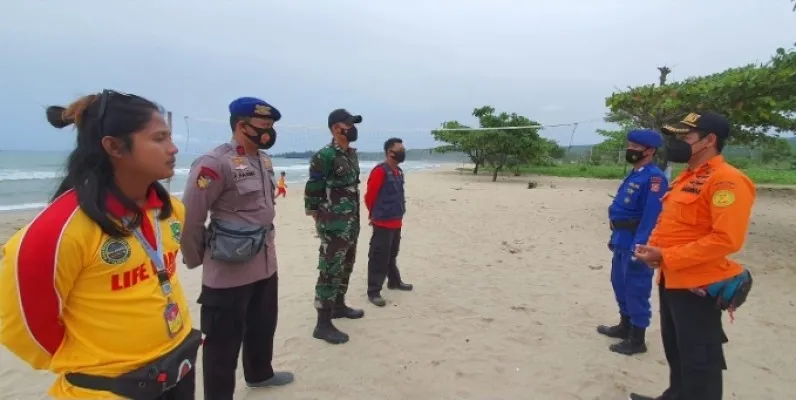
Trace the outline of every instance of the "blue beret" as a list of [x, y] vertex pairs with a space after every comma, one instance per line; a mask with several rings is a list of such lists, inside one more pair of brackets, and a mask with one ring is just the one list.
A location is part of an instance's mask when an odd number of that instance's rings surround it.
[[260, 99], [252, 97], [241, 97], [230, 103], [229, 108], [230, 113], [232, 116], [245, 117], [254, 117], [271, 119], [275, 122], [281, 120], [281, 114], [278, 109], [272, 106], [268, 103]]
[[663, 140], [661, 136], [658, 132], [651, 130], [631, 130], [627, 135], [627, 140], [631, 142], [646, 146], [652, 148], [657, 148], [663, 146]]

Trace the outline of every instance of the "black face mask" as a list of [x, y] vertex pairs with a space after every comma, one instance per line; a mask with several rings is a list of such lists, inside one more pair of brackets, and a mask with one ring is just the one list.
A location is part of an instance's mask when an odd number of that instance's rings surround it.
[[692, 152], [692, 148], [690, 144], [682, 140], [672, 138], [669, 142], [666, 147], [666, 152], [667, 160], [674, 163], [685, 163], [689, 162], [693, 155]]
[[405, 151], [393, 151], [391, 156], [397, 163], [401, 163], [405, 161], [405, 157], [406, 155]]
[[356, 127], [357, 126], [353, 126], [343, 133], [343, 134], [347, 139], [349, 143], [357, 141], [358, 136], [358, 131]]
[[625, 158], [628, 163], [633, 164], [637, 163], [639, 161], [644, 158], [643, 154], [644, 150], [626, 149]]
[[[260, 149], [270, 149], [275, 144], [277, 133], [273, 128], [262, 128], [256, 127], [250, 124], [246, 124], [258, 135], [252, 136], [246, 134], [245, 136], [256, 145]], [[269, 135], [269, 140], [264, 144], [260, 141], [264, 135]]]

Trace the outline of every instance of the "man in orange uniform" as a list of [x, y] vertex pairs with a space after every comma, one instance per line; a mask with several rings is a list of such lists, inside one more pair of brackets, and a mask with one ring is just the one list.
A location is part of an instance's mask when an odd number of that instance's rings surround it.
[[722, 400], [722, 372], [726, 367], [722, 344], [728, 342], [722, 327], [722, 313], [716, 298], [705, 293], [704, 288], [749, 275], [738, 263], [726, 257], [741, 250], [746, 236], [755, 195], [755, 187], [749, 178], [726, 162], [721, 153], [730, 134], [730, 125], [725, 117], [713, 112], [706, 112], [702, 114], [692, 113], [680, 122], [663, 128], [665, 134], [674, 135], [666, 149], [669, 161], [688, 164], [688, 168], [675, 179], [668, 193], [663, 197], [660, 217], [647, 245], [638, 245], [634, 255], [653, 268], [660, 269], [659, 280], [661, 331], [665, 354], [670, 368], [669, 386], [661, 396], [655, 398], [632, 394], [630, 400]]

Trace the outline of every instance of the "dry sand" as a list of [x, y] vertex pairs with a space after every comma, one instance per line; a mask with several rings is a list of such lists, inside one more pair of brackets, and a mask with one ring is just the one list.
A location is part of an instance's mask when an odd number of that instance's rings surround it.
[[[390, 304], [382, 309], [368, 304], [365, 297], [367, 252], [370, 229], [364, 225], [349, 296], [351, 304], [366, 309], [363, 320], [336, 322], [352, 339], [347, 345], [331, 346], [310, 337], [316, 319], [312, 301], [318, 245], [309, 219], [303, 215], [300, 187], [291, 186], [288, 198], [278, 201], [277, 242], [280, 267], [280, 315], [276, 344], [275, 367], [295, 372], [298, 380], [287, 388], [252, 391], [243, 388], [240, 368], [236, 399], [396, 400], [401, 399], [514, 399], [519, 400], [624, 399], [630, 389], [657, 395], [666, 387], [668, 375], [660, 341], [656, 311], [648, 335], [649, 353], [628, 358], [608, 352], [610, 340], [595, 333], [597, 324], [614, 322], [617, 314], [609, 281], [610, 255], [606, 248], [607, 235], [606, 209], [619, 182], [578, 179], [537, 178], [541, 187], [528, 191], [526, 178], [502, 178], [499, 182], [450, 171], [409, 174], [407, 181], [408, 207], [399, 264], [406, 281], [416, 285], [413, 293], [384, 292]], [[725, 399], [796, 399], [796, 311], [793, 289], [796, 279], [796, 217], [796, 193], [761, 188], [745, 250], [738, 258], [756, 274], [755, 290], [733, 325], [725, 324], [730, 341], [726, 348], [729, 369], [725, 376]], [[31, 370], [4, 350], [0, 351], [0, 399], [43, 399], [52, 376]], [[0, 214], [0, 241], [29, 220], [33, 213]], [[200, 272], [180, 269], [180, 279], [194, 300], [200, 287]], [[657, 290], [653, 290], [654, 311], [657, 307]], [[198, 307], [191, 308], [198, 321]]]

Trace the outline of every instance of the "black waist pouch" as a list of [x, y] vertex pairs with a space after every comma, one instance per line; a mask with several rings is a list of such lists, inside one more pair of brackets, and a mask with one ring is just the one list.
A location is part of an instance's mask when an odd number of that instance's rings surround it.
[[198, 350], [202, 342], [202, 336], [200, 331], [192, 329], [190, 333], [182, 343], [170, 353], [142, 367], [114, 378], [78, 373], [68, 373], [64, 376], [70, 384], [83, 388], [110, 392], [122, 397], [135, 400], [150, 400], [155, 399], [173, 387], [194, 368]]

